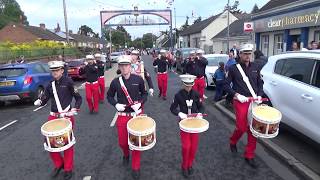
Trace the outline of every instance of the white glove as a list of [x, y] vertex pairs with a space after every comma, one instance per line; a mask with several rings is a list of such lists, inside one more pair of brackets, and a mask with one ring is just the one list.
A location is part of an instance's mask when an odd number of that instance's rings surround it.
[[153, 89], [149, 89], [149, 95], [152, 96], [153, 96], [154, 92], [154, 90]]
[[138, 103], [131, 106], [131, 108], [137, 113], [135, 114], [140, 114], [142, 110], [140, 109], [141, 107], [141, 103]]
[[72, 108], [70, 111], [70, 112], [67, 113], [67, 116], [71, 116], [76, 115], [78, 114], [77, 110], [78, 111], [76, 108]]
[[241, 102], [242, 103], [249, 102], [249, 98], [246, 97], [240, 94], [237, 94], [236, 96], [237, 100]]
[[257, 100], [254, 101], [258, 104], [261, 104], [262, 102], [262, 98], [263, 97], [259, 96], [258, 95]]
[[42, 102], [40, 99], [37, 99], [34, 103], [35, 106], [40, 106]]
[[197, 116], [195, 117], [200, 118], [202, 119], [203, 117], [202, 113], [197, 113]]
[[117, 110], [117, 111], [121, 112], [125, 110], [125, 106], [127, 105], [123, 104], [119, 104], [119, 103], [115, 105], [115, 106]]
[[179, 111], [178, 116], [181, 118], [179, 119], [184, 119], [188, 118], [187, 114], [180, 112]]

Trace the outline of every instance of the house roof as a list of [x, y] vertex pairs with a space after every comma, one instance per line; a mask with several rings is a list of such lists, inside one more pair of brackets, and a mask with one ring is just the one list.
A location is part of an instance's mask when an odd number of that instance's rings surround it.
[[22, 26], [23, 28], [41, 39], [46, 40], [63, 41], [65, 40], [54, 33], [46, 29], [43, 29], [39, 27], [33, 26]]
[[79, 34], [70, 34], [70, 35], [75, 41], [82, 42], [92, 42], [99, 43], [104, 42], [99, 38], [97, 38], [83, 35]]
[[209, 25], [221, 15], [222, 13], [219, 14], [214, 16], [212, 16], [204, 20], [190, 26], [183, 31], [179, 33], [181, 34], [179, 35], [183, 36], [191, 34], [199, 33], [200, 32]]
[[[54, 33], [60, 37], [64, 39], [66, 39], [67, 36], [66, 33], [61, 31], [55, 32], [55, 30], [49, 29], [50, 32]], [[68, 36], [70, 40], [74, 40], [73, 39], [70, 35]]]
[[[244, 26], [244, 22], [250, 21], [250, 19], [249, 15], [248, 15], [243, 18], [238, 20], [237, 20], [230, 24], [230, 28], [229, 33], [230, 37], [244, 36], [248, 36], [248, 33], [244, 32], [243, 28]], [[211, 39], [222, 38], [226, 38], [227, 36], [227, 28], [226, 28], [223, 30]]]
[[283, 6], [287, 4], [294, 3], [292, 2], [301, 1], [299, 0], [270, 0], [269, 2], [264, 5], [264, 6], [260, 8], [259, 13], [265, 11], [267, 11], [273, 9], [277, 7]]

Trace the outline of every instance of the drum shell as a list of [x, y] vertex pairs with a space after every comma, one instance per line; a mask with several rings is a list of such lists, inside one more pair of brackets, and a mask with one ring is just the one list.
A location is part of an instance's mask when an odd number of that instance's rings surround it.
[[60, 152], [70, 148], [72, 146], [76, 143], [76, 142], [72, 128], [72, 124], [70, 120], [68, 119], [64, 119], [68, 121], [68, 123], [67, 127], [61, 129], [61, 130], [53, 132], [47, 131], [43, 129], [45, 129], [44, 127], [49, 124], [54, 123], [55, 120], [51, 120], [42, 125], [41, 129], [41, 133], [45, 136], [44, 149], [50, 152]]
[[143, 131], [135, 131], [129, 127], [129, 125], [130, 121], [134, 119], [133, 117], [132, 119], [128, 121], [127, 125], [128, 137], [128, 144], [130, 149], [133, 150], [143, 151], [151, 149], [156, 143], [156, 124], [154, 120], [150, 118], [153, 122], [153, 126]]

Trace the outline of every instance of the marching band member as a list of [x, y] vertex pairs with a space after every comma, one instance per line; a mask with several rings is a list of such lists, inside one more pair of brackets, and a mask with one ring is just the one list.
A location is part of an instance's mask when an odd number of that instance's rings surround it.
[[86, 65], [84, 68], [80, 68], [80, 70], [79, 74], [81, 75], [85, 74], [86, 78], [85, 88], [86, 94], [86, 98], [90, 113], [91, 114], [98, 113], [99, 105], [99, 93], [98, 74], [98, 68], [96, 64], [95, 63], [95, 59], [93, 55], [87, 55], [86, 58], [87, 60]]
[[[73, 81], [68, 77], [63, 76], [64, 69], [64, 63], [61, 61], [52, 61], [48, 63], [52, 75], [54, 80], [46, 87], [44, 94], [42, 97], [34, 102], [34, 105], [43, 106], [51, 99], [51, 111], [48, 117], [48, 121], [63, 117], [69, 117], [72, 124], [72, 127], [74, 127], [74, 116], [80, 108], [82, 101], [81, 97], [74, 85]], [[50, 156], [54, 164], [55, 168], [51, 174], [51, 177], [57, 177], [61, 170], [64, 169], [64, 179], [67, 180], [72, 178], [73, 162], [74, 151], [73, 146], [68, 149], [64, 151], [64, 157], [61, 156], [60, 152], [50, 152]], [[75, 106], [73, 109], [71, 105], [73, 97], [75, 100]]]
[[160, 50], [160, 58], [156, 59], [153, 63], [153, 66], [157, 66], [157, 77], [159, 92], [159, 97], [163, 96], [163, 100], [166, 100], [167, 92], [168, 76], [167, 71], [169, 63], [166, 57], [166, 50], [162, 50], [164, 49]]
[[205, 70], [208, 63], [207, 59], [204, 56], [203, 58], [204, 51], [200, 49], [195, 52], [194, 52], [196, 56], [195, 57], [193, 53], [190, 53], [191, 57], [189, 61], [187, 62], [186, 67], [186, 72], [197, 77], [195, 80], [195, 84], [193, 87], [193, 89], [197, 91], [199, 93], [201, 101], [205, 100], [204, 99], [204, 93], [206, 84], [205, 79]]
[[99, 99], [100, 103], [104, 104], [105, 94], [105, 80], [104, 76], [105, 70], [105, 64], [101, 59], [101, 54], [97, 53], [94, 55], [98, 69], [98, 73], [99, 79], [98, 77], [99, 91]]
[[[142, 106], [146, 102], [147, 98], [147, 94], [144, 83], [143, 79], [138, 75], [132, 74], [131, 65], [131, 57], [128, 55], [124, 55], [119, 57], [118, 61], [118, 65], [121, 72], [121, 76], [116, 78], [111, 82], [110, 87], [107, 93], [108, 102], [116, 108], [118, 112], [118, 116], [116, 124], [118, 133], [118, 137], [119, 145], [123, 152], [123, 164], [126, 165], [129, 163], [129, 148], [128, 141], [127, 122], [134, 116], [138, 115], [143, 112]], [[140, 178], [140, 151], [132, 150], [132, 176], [135, 180]], [[117, 95], [117, 100], [114, 99], [115, 95]]]
[[153, 96], [154, 91], [153, 86], [152, 80], [150, 75], [145, 68], [143, 63], [141, 60], [139, 63], [140, 58], [139, 57], [139, 51], [137, 50], [133, 50], [131, 53], [132, 61], [132, 65], [131, 63], [132, 69], [132, 73], [135, 74], [139, 75], [144, 79], [147, 81], [149, 89], [149, 91], [148, 91], [150, 96]]
[[[196, 78], [196, 76], [190, 75], [181, 75], [180, 77], [183, 83], [183, 89], [178, 92], [175, 96], [170, 108], [171, 111], [174, 115], [179, 116], [180, 120], [187, 119], [188, 115], [196, 113], [199, 114], [196, 116], [202, 118], [202, 113], [204, 112], [204, 108], [200, 100], [199, 95], [197, 91], [193, 90], [194, 81]], [[192, 165], [195, 158], [199, 140], [199, 133], [188, 133], [180, 130], [181, 141], [182, 147], [182, 166], [181, 164], [182, 171], [182, 175], [186, 178], [193, 174], [193, 170]], [[179, 110], [177, 109], [179, 106]]]
[[[254, 159], [257, 139], [252, 134], [249, 127], [247, 119], [248, 110], [250, 103], [248, 98], [253, 96], [243, 78], [240, 72], [240, 66], [247, 77], [249, 81], [255, 94], [257, 95], [258, 99], [257, 103], [261, 103], [261, 97], [264, 93], [263, 90], [263, 81], [261, 78], [259, 67], [253, 62], [251, 62], [251, 58], [253, 49], [253, 44], [246, 44], [241, 47], [240, 52], [240, 65], [242, 66], [232, 65], [229, 69], [228, 76], [226, 80], [224, 85], [224, 89], [234, 97], [233, 104], [235, 109], [236, 115], [236, 127], [230, 139], [230, 149], [232, 153], [237, 153], [237, 148], [236, 144], [244, 133], [246, 132], [248, 141], [244, 155], [247, 164], [254, 168], [258, 167]], [[231, 82], [233, 84], [231, 89], [230, 85]]]

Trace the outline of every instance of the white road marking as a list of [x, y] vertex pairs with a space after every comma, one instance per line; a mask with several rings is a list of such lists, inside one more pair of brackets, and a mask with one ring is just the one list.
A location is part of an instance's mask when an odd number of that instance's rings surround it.
[[47, 105], [47, 104], [44, 105], [39, 107], [33, 110], [35, 112], [41, 109]]
[[86, 176], [82, 179], [85, 180], [91, 180], [91, 176]]
[[11, 122], [0, 128], [0, 131], [13, 124], [17, 122], [19, 120], [15, 120]]
[[110, 127], [113, 127], [114, 126], [116, 122], [118, 117], [118, 113], [116, 112], [114, 117], [110, 125]]

